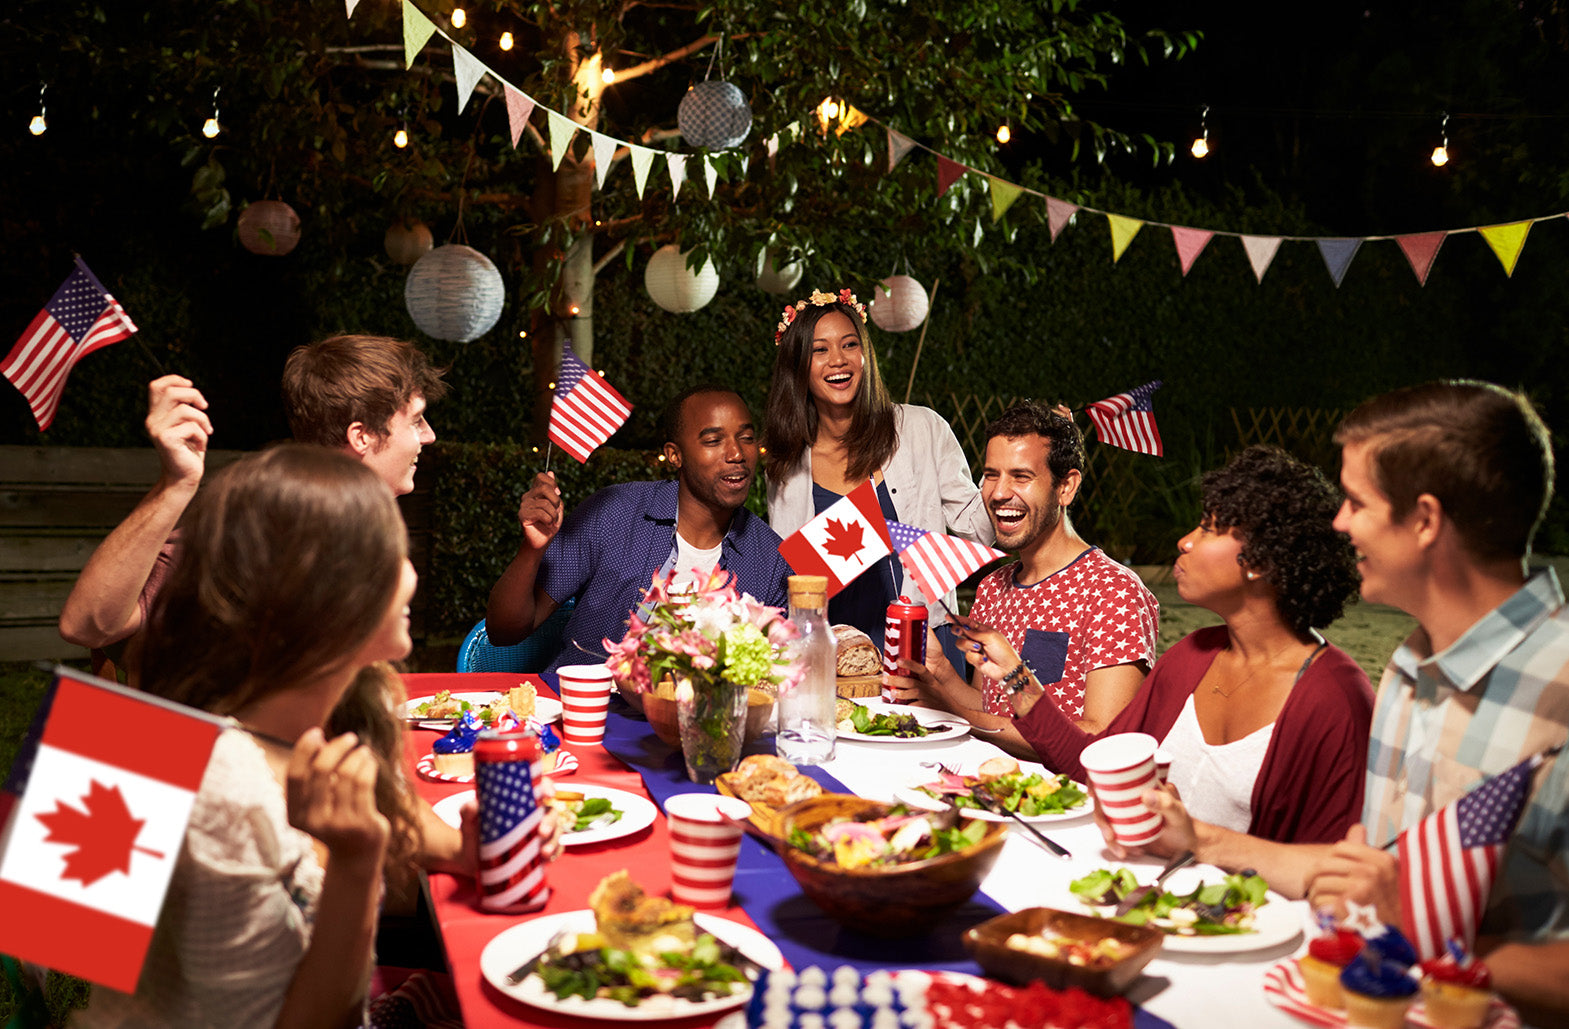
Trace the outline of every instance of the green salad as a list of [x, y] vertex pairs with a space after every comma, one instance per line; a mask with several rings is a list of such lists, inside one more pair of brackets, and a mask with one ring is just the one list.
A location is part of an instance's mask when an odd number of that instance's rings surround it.
[[892, 713], [873, 713], [867, 706], [855, 705], [848, 718], [851, 730], [862, 735], [877, 736], [889, 736], [899, 738], [915, 738], [927, 736], [932, 731], [921, 725], [913, 715]]
[[959, 807], [997, 812], [1012, 812], [1025, 817], [1062, 813], [1084, 806], [1088, 794], [1064, 774], [1047, 775], [1031, 772], [1015, 771], [991, 777], [942, 773], [938, 779], [917, 787], [921, 792]]
[[[1128, 913], [1115, 919], [1127, 923], [1153, 926], [1173, 935], [1222, 935], [1254, 932], [1254, 912], [1266, 903], [1267, 882], [1255, 873], [1228, 874], [1218, 883], [1200, 883], [1192, 892], [1181, 894], [1151, 891]], [[1114, 870], [1099, 869], [1070, 883], [1070, 890], [1091, 907], [1114, 907], [1121, 899], [1141, 886], [1128, 868]]]
[[604, 947], [543, 957], [535, 969], [546, 989], [560, 999], [576, 996], [586, 999], [604, 998], [614, 1000], [632, 1008], [651, 996], [664, 994], [692, 1001], [735, 994], [750, 980], [733, 962], [739, 960], [734, 950], [708, 934], [698, 934], [689, 955], [673, 952], [660, 954], [657, 959], [645, 961], [630, 951]]
[[611, 801], [604, 797], [587, 797], [581, 793], [558, 790], [551, 802], [561, 813], [566, 832], [578, 832], [613, 824], [621, 819], [623, 812], [614, 808]]

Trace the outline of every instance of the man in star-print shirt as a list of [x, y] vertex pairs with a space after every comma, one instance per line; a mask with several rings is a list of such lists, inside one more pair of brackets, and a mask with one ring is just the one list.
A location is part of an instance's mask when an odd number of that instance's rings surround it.
[[[1067, 511], [1082, 484], [1083, 438], [1071, 419], [1028, 400], [1008, 409], [989, 425], [981, 494], [996, 530], [997, 547], [1019, 557], [983, 579], [968, 618], [960, 646], [972, 647], [981, 641], [1006, 669], [1025, 665], [1048, 697], [1089, 733], [1101, 731], [1133, 697], [1155, 657], [1158, 602], [1135, 574], [1083, 540], [1074, 529]], [[976, 673], [968, 684], [943, 656], [941, 647], [929, 645], [926, 668], [907, 664], [916, 684], [903, 695], [944, 706], [985, 726], [1002, 728], [993, 741], [1028, 758], [1036, 756], [1014, 726], [1006, 685]]]

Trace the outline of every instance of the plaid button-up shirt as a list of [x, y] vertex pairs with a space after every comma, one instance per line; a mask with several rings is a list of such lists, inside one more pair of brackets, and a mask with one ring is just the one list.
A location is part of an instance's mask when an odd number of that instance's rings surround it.
[[[1377, 846], [1467, 793], [1483, 779], [1502, 772], [1524, 759], [1565, 742], [1569, 734], [1569, 611], [1554, 571], [1536, 571], [1515, 594], [1480, 620], [1443, 652], [1433, 655], [1425, 631], [1418, 629], [1394, 654], [1382, 677], [1372, 723], [1363, 818], [1370, 842]], [[1569, 937], [1569, 759], [1548, 760], [1536, 773], [1533, 793], [1506, 851], [1480, 928], [1482, 934], [1536, 939]]]

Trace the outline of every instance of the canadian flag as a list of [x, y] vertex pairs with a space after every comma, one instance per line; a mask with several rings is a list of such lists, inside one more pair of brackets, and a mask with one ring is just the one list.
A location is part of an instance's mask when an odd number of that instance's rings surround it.
[[40, 735], [25, 740], [7, 790], [25, 785], [0, 838], [0, 952], [123, 991], [133, 992], [184, 838], [192, 806], [221, 724], [216, 718], [62, 669], [58, 670]]
[[874, 482], [869, 479], [823, 511], [780, 544], [779, 552], [796, 574], [824, 574], [828, 579], [828, 594], [831, 598], [882, 558], [894, 552], [886, 520], [879, 504]]

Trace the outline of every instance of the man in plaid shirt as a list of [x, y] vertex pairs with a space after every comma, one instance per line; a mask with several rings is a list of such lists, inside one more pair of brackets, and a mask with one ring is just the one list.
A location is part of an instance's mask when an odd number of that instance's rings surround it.
[[[1278, 890], [1337, 912], [1349, 901], [1375, 905], [1381, 921], [1403, 924], [1399, 859], [1382, 845], [1518, 762], [1561, 746], [1569, 735], [1569, 609], [1552, 568], [1526, 572], [1525, 557], [1553, 490], [1553, 459], [1549, 433], [1525, 397], [1482, 382], [1442, 382], [1396, 391], [1364, 403], [1341, 424], [1343, 505], [1334, 523], [1357, 547], [1364, 600], [1395, 606], [1415, 616], [1420, 626], [1393, 655], [1382, 679], [1373, 718], [1363, 819], [1340, 844], [1320, 846], [1283, 846], [1192, 821], [1174, 796], [1151, 790], [1144, 799], [1167, 818], [1166, 831], [1150, 849], [1160, 854], [1191, 846], [1202, 860], [1228, 868], [1254, 867]], [[1531, 1023], [1563, 1025], [1569, 1016], [1569, 759], [1549, 758], [1536, 770], [1526, 808], [1506, 847], [1481, 920], [1476, 946], [1493, 971], [1494, 985]]]

